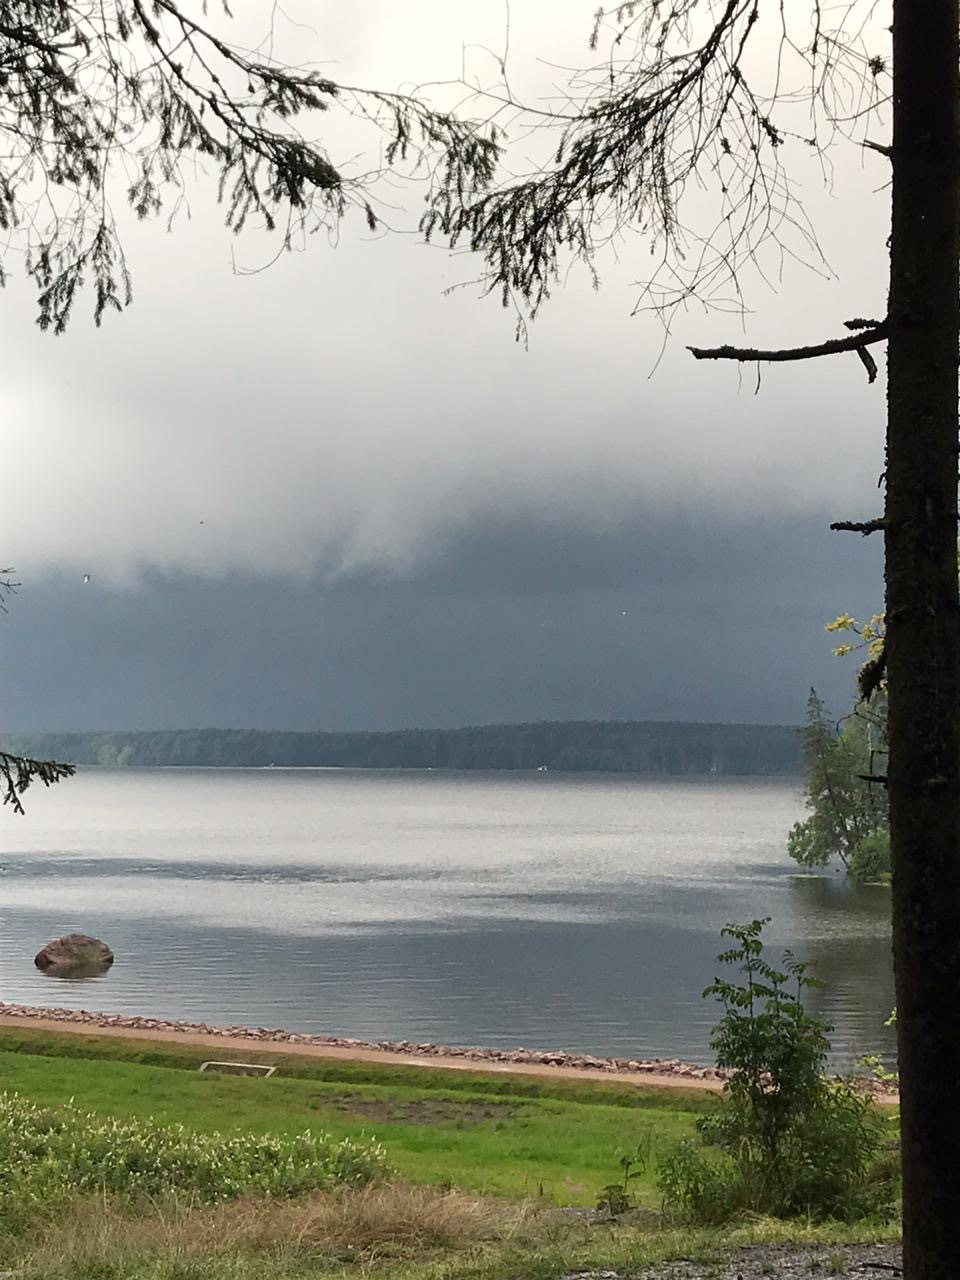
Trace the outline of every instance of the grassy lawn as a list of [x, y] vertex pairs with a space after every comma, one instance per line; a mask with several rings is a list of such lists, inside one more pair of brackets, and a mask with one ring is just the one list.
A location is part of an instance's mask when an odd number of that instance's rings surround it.
[[[647, 1131], [666, 1143], [691, 1132], [695, 1117], [711, 1100], [695, 1091], [644, 1090], [635, 1086], [558, 1081], [365, 1064], [280, 1055], [278, 1074], [264, 1079], [197, 1072], [196, 1065], [216, 1051], [182, 1046], [19, 1031], [0, 1035], [0, 1087], [50, 1106], [72, 1097], [78, 1107], [105, 1115], [175, 1121], [197, 1130], [294, 1133], [306, 1128], [321, 1129], [336, 1137], [376, 1136], [387, 1149], [389, 1160], [400, 1177], [415, 1183], [447, 1185], [486, 1195], [544, 1197], [558, 1205], [592, 1205], [601, 1186], [617, 1177], [619, 1156], [634, 1150]], [[633, 1188], [639, 1199], [653, 1205], [657, 1197], [650, 1177], [637, 1179]], [[274, 1060], [256, 1052], [246, 1055], [249, 1060]]]
[[[218, 1051], [186, 1045], [20, 1030], [0, 1032], [0, 1087], [50, 1107], [66, 1101], [104, 1116], [178, 1122], [197, 1131], [295, 1134], [305, 1128], [323, 1129], [335, 1137], [377, 1136], [399, 1178], [386, 1185], [326, 1190], [291, 1200], [242, 1200], [211, 1207], [182, 1196], [146, 1203], [99, 1197], [38, 1204], [21, 1223], [0, 1218], [0, 1269], [12, 1267], [19, 1280], [358, 1280], [546, 1280], [581, 1270], [633, 1270], [674, 1257], [703, 1261], [697, 1276], [717, 1275], [716, 1264], [729, 1247], [780, 1242], [812, 1246], [825, 1274], [840, 1271], [842, 1242], [894, 1239], [896, 1225], [753, 1221], [715, 1230], [665, 1230], [652, 1212], [611, 1223], [565, 1214], [563, 1206], [593, 1205], [598, 1189], [618, 1175], [618, 1160], [649, 1133], [655, 1146], [691, 1133], [697, 1116], [716, 1099], [696, 1090], [655, 1090], [629, 1085], [379, 1065], [230, 1048], [230, 1058], [275, 1063], [279, 1072], [268, 1080], [197, 1072], [198, 1064]], [[654, 1209], [658, 1198], [649, 1174], [631, 1185], [638, 1200]]]

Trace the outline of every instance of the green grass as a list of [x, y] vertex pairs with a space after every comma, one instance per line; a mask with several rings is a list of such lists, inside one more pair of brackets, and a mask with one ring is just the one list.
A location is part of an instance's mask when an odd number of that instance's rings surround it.
[[[699, 1112], [711, 1104], [711, 1097], [699, 1088], [657, 1088], [610, 1081], [526, 1075], [499, 1071], [447, 1069], [319, 1057], [286, 1052], [280, 1046], [267, 1046], [251, 1041], [248, 1047], [229, 1046], [230, 1060], [274, 1065], [284, 1077], [358, 1084], [405, 1084], [421, 1090], [468, 1091], [481, 1087], [484, 1093], [585, 1102], [601, 1102], [641, 1109], [668, 1104]], [[107, 1060], [147, 1066], [162, 1066], [193, 1071], [205, 1060], [224, 1056], [213, 1046], [199, 1046], [187, 1043], [31, 1029], [28, 1024], [21, 1028], [0, 1028], [0, 1052], [85, 1060]]]
[[[176, 1045], [169, 1048], [118, 1039], [19, 1033], [0, 1036], [0, 1087], [50, 1106], [72, 1097], [77, 1107], [103, 1115], [175, 1121], [198, 1131], [294, 1134], [306, 1128], [322, 1129], [336, 1138], [375, 1136], [385, 1145], [391, 1165], [403, 1179], [426, 1184], [447, 1184], [480, 1194], [510, 1196], [542, 1195], [561, 1205], [592, 1204], [600, 1187], [616, 1177], [619, 1155], [632, 1151], [647, 1130], [666, 1143], [692, 1132], [695, 1116], [710, 1100], [691, 1091], [647, 1091], [642, 1088], [385, 1066], [280, 1055], [280, 1072], [267, 1080], [196, 1072], [196, 1065], [216, 1051]], [[634, 1192], [640, 1200], [655, 1204], [656, 1195], [650, 1175], [635, 1180]], [[71, 1050], [71, 1057], [47, 1056], [52, 1049]], [[273, 1060], [263, 1053], [250, 1053], [247, 1060]]]
[[[821, 1250], [824, 1268], [842, 1242], [894, 1239], [896, 1227], [885, 1223], [829, 1224], [753, 1222], [719, 1230], [663, 1230], [649, 1214], [644, 1225], [586, 1223], [558, 1212], [557, 1205], [592, 1204], [599, 1187], [616, 1177], [618, 1157], [632, 1150], [647, 1131], [658, 1144], [691, 1132], [697, 1115], [716, 1101], [704, 1092], [352, 1062], [231, 1047], [230, 1058], [275, 1063], [280, 1071], [268, 1080], [196, 1072], [200, 1061], [219, 1056], [217, 1049], [118, 1038], [0, 1030], [0, 1087], [50, 1106], [72, 1098], [78, 1107], [106, 1116], [174, 1121], [198, 1132], [294, 1134], [310, 1126], [337, 1137], [377, 1136], [403, 1181], [359, 1190], [322, 1191], [301, 1199], [245, 1201], [210, 1209], [185, 1196], [129, 1204], [106, 1197], [39, 1203], [24, 1225], [0, 1219], [0, 1268], [13, 1267], [21, 1280], [360, 1280], [548, 1280], [580, 1270], [635, 1269], [678, 1257], [703, 1261], [703, 1277], [713, 1275], [725, 1249], [751, 1244], [802, 1243]], [[653, 1182], [646, 1176], [631, 1184], [639, 1200], [655, 1205]]]

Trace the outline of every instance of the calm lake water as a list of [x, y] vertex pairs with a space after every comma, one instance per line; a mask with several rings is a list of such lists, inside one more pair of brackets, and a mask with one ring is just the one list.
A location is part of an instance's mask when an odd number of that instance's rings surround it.
[[[10, 1001], [222, 1023], [240, 1023], [358, 1037], [710, 1060], [709, 1031], [717, 1013], [700, 995], [717, 971], [718, 931], [727, 921], [770, 915], [769, 941], [814, 962], [827, 987], [815, 1000], [837, 1026], [832, 1042], [838, 1059], [893, 1051], [892, 1033], [882, 1025], [894, 1003], [889, 947], [889, 894], [880, 887], [849, 888], [839, 876], [799, 877], [785, 854], [785, 832], [803, 812], [799, 780], [641, 778], [630, 776], [302, 770], [87, 770], [50, 791], [30, 790], [26, 818], [2, 814], [0, 996]], [[69, 931], [92, 932], [113, 946], [118, 962], [103, 978], [72, 982], [40, 975], [31, 960], [43, 942]]]

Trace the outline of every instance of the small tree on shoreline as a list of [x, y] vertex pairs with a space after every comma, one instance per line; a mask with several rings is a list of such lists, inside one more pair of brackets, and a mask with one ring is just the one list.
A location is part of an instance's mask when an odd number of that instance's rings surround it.
[[[888, 808], [885, 788], [871, 777], [875, 774], [874, 753], [870, 739], [870, 727], [856, 711], [836, 726], [815, 690], [811, 690], [807, 705], [807, 724], [803, 732], [804, 752], [808, 770], [805, 798], [809, 816], [792, 827], [787, 840], [788, 854], [800, 865], [814, 868], [825, 867], [836, 856], [852, 879], [860, 879], [875, 860], [869, 857], [878, 836], [888, 836]], [[876, 867], [869, 878], [876, 878]]]
[[718, 977], [702, 994], [717, 999], [724, 1010], [710, 1037], [718, 1066], [730, 1072], [719, 1106], [697, 1121], [697, 1140], [683, 1142], [661, 1160], [659, 1178], [667, 1209], [696, 1222], [719, 1223], [746, 1213], [854, 1219], [892, 1211], [896, 1178], [894, 1169], [882, 1159], [886, 1145], [885, 1125], [874, 1100], [843, 1080], [828, 1081], [824, 1075], [832, 1026], [804, 1007], [805, 992], [822, 984], [808, 974], [808, 966], [786, 952], [778, 969], [764, 956], [763, 920], [728, 925], [720, 932], [734, 944], [718, 956], [719, 964], [735, 967], [735, 977]]

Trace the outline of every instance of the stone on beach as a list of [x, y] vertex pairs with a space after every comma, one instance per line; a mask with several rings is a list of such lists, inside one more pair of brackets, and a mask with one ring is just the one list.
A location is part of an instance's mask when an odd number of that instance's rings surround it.
[[114, 954], [104, 941], [83, 934], [73, 933], [48, 943], [35, 955], [35, 966], [48, 974], [73, 976], [102, 973], [114, 963]]

